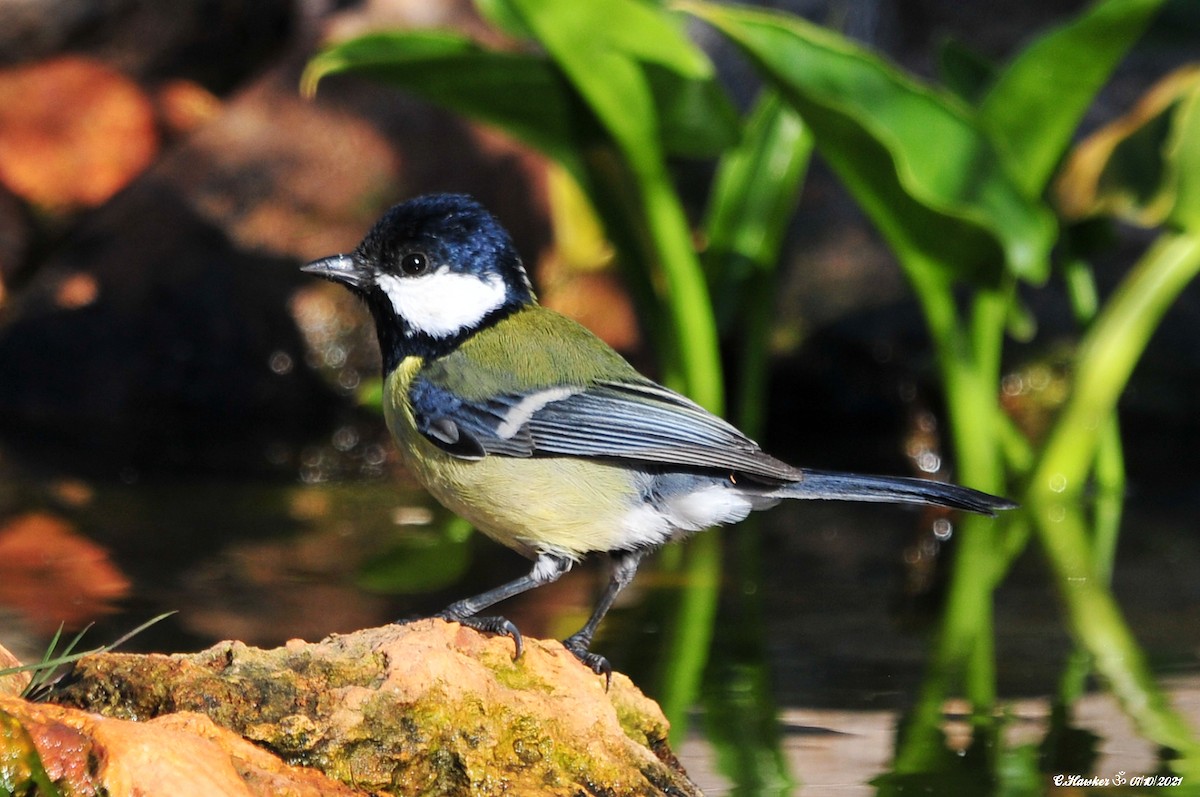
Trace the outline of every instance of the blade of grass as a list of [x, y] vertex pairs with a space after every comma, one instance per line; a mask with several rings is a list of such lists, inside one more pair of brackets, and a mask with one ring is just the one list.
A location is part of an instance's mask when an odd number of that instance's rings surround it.
[[110, 643], [80, 652], [73, 652], [92, 625], [88, 624], [60, 651], [56, 651], [63, 629], [61, 625], [51, 639], [40, 662], [0, 669], [0, 677], [21, 672], [33, 672], [34, 675], [30, 683], [22, 693], [22, 697], [31, 700], [39, 699], [61, 676], [57, 674], [58, 669], [88, 656], [112, 651], [138, 634], [176, 612], [170, 611], [151, 618]]

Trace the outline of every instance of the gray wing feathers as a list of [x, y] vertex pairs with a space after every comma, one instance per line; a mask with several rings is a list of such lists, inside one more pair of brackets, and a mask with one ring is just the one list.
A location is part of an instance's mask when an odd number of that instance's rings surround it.
[[[781, 484], [801, 478], [801, 471], [763, 453], [759, 446], [731, 425], [681, 395], [650, 382], [600, 382], [585, 388], [553, 388], [522, 395], [499, 395], [483, 401], [466, 401], [426, 382], [415, 387], [412, 396], [419, 430], [450, 453], [472, 459], [484, 454], [522, 457], [545, 455], [612, 458], [706, 470], [719, 470]], [[447, 439], [447, 428], [458, 433], [452, 446]]]
[[763, 453], [757, 445], [734, 427], [680, 395], [653, 384], [625, 383], [601, 383], [586, 391], [548, 405], [529, 419], [529, 430], [537, 450], [558, 454], [623, 458], [710, 470], [727, 470], [777, 481], [789, 481], [800, 476], [797, 470]]

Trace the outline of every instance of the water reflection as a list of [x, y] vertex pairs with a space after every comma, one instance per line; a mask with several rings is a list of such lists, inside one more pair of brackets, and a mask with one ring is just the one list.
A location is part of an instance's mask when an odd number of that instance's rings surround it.
[[[922, 577], [931, 591], [913, 596], [910, 552], [929, 537], [952, 548], [966, 529], [937, 535], [937, 519], [890, 507], [802, 503], [779, 508], [750, 524], [708, 537], [710, 549], [701, 555], [675, 548], [652, 560], [603, 628], [595, 646], [665, 705], [687, 699], [677, 720], [689, 730], [678, 741], [685, 766], [711, 794], [1040, 793], [1056, 771], [1146, 773], [1160, 766], [1157, 748], [1138, 733], [1109, 694], [1084, 677], [1080, 696], [1065, 713], [1054, 699], [1074, 650], [1055, 585], [1036, 547], [1021, 555], [996, 593], [994, 622], [1000, 715], [983, 735], [968, 706], [954, 701], [938, 705], [936, 751], [925, 774], [893, 776], [898, 732], [923, 690], [938, 609], [936, 572]], [[180, 612], [126, 646], [130, 649], [188, 651], [228, 638], [274, 646], [292, 637], [316, 638], [437, 610], [454, 598], [523, 573], [527, 563], [466, 529], [416, 490], [407, 490], [389, 476], [339, 483], [26, 484], [0, 493], [0, 526], [32, 521], [60, 524], [106, 555], [112, 584], [126, 578], [134, 590], [115, 615], [102, 616], [89, 638], [99, 644], [163, 610]], [[1187, 506], [1168, 514], [1148, 498], [1131, 506], [1126, 525], [1139, 531], [1125, 540], [1113, 575], [1121, 606], [1170, 696], [1193, 724], [1200, 724], [1198, 590], [1194, 577], [1200, 557]], [[529, 635], [564, 636], [582, 623], [601, 578], [596, 569], [583, 566], [556, 584], [515, 601], [504, 609]], [[688, 600], [688, 560], [707, 557], [701, 589], [710, 591], [709, 650], [684, 652], [700, 658], [695, 691], [679, 696], [678, 640], [689, 638], [679, 626], [680, 605]], [[0, 590], [0, 640], [10, 647], [23, 638], [27, 657], [46, 636], [45, 618], [28, 609], [38, 598], [14, 593], [22, 582], [8, 579]], [[78, 609], [86, 592], [54, 580]]]

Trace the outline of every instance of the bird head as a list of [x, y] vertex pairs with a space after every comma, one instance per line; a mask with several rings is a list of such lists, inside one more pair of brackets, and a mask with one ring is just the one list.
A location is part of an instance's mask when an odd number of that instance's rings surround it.
[[455, 193], [422, 196], [392, 207], [378, 221], [352, 253], [335, 255], [310, 262], [302, 270], [345, 285], [365, 301], [375, 321], [387, 372], [408, 354], [433, 356], [450, 350], [466, 337], [535, 300], [530, 282], [509, 234], [491, 214], [473, 198]]

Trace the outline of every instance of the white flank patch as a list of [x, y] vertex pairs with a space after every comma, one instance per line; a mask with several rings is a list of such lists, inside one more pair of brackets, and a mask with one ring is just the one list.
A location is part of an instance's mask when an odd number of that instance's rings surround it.
[[650, 504], [642, 504], [629, 510], [622, 519], [622, 532], [619, 543], [622, 547], [634, 548], [642, 546], [655, 546], [665, 543], [677, 529], [672, 524], [666, 515]]
[[571, 387], [565, 386], [542, 390], [531, 394], [523, 399], [509, 410], [503, 421], [496, 429], [496, 434], [503, 439], [509, 439], [523, 427], [535, 413], [549, 404], [569, 397], [583, 391], [582, 387]]
[[741, 521], [749, 514], [753, 507], [751, 500], [737, 491], [722, 485], [712, 485], [687, 494], [672, 497], [667, 502], [666, 509], [672, 526], [678, 529], [690, 531], [698, 531], [712, 526]]
[[652, 546], [661, 544], [683, 532], [692, 532], [744, 520], [754, 508], [765, 508], [778, 501], [757, 501], [757, 496], [748, 496], [721, 484], [702, 487], [689, 493], [675, 495], [656, 505], [647, 503], [636, 506], [628, 511], [622, 519], [623, 533], [621, 543], [623, 547]]
[[377, 283], [388, 297], [397, 315], [404, 319], [412, 330], [434, 337], [447, 337], [479, 324], [483, 318], [503, 304], [507, 295], [506, 285], [498, 275], [489, 275], [484, 279], [468, 274], [455, 273], [443, 268], [431, 273], [415, 277], [399, 277], [385, 273], [377, 278]]

